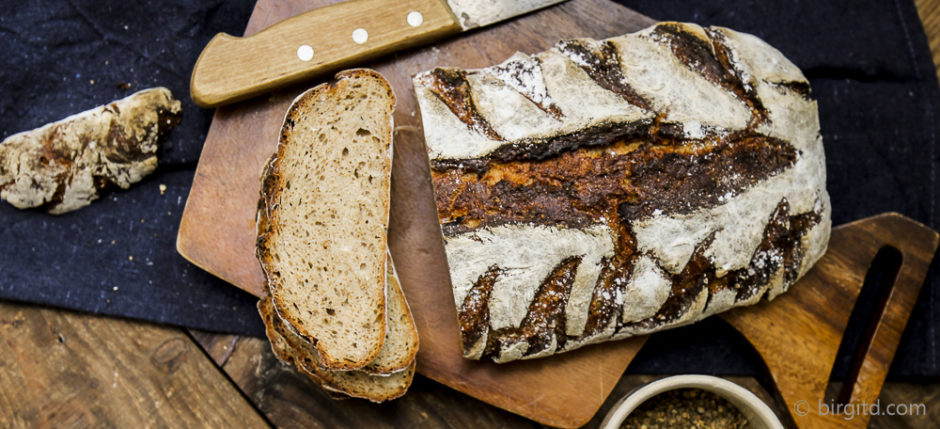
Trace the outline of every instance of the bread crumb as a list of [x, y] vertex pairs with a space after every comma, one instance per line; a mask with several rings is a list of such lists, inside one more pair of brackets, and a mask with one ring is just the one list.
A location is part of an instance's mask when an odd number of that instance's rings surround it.
[[159, 187], [159, 191], [161, 196], [165, 195], [166, 189], [167, 191], [167, 186], [164, 184], [160, 184]]
[[132, 256], [128, 256], [129, 261], [133, 261], [134, 259], [134, 257]]
[[92, 78], [90, 81], [90, 85], [94, 85], [95, 83], [95, 82]]
[[119, 289], [119, 287], [115, 286], [111, 289], [114, 291], [118, 291]]

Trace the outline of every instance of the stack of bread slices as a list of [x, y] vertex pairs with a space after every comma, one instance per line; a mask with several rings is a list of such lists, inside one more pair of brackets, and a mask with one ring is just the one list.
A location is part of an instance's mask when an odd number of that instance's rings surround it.
[[394, 96], [389, 83], [374, 70], [356, 69], [338, 73], [334, 82], [319, 85], [298, 96], [287, 111], [276, 152], [264, 167], [257, 219], [257, 256], [265, 273], [267, 295], [258, 304], [274, 352], [279, 359], [295, 366], [330, 392], [380, 402], [403, 396], [413, 379], [418, 341], [416, 327], [387, 249]]

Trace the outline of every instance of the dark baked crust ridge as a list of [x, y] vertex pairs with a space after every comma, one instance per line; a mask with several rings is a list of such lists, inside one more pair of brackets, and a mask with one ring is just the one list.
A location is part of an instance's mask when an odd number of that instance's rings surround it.
[[694, 140], [674, 140], [654, 135], [630, 141], [619, 141], [601, 148], [569, 151], [541, 161], [492, 162], [486, 169], [459, 166], [431, 172], [439, 215], [445, 234], [452, 235], [507, 223], [535, 221], [539, 223], [581, 227], [595, 223], [602, 217], [611, 223], [632, 221], [649, 215], [655, 210], [681, 214], [714, 206], [740, 193], [750, 185], [791, 167], [798, 154], [794, 148], [781, 140], [745, 131], [712, 139]]

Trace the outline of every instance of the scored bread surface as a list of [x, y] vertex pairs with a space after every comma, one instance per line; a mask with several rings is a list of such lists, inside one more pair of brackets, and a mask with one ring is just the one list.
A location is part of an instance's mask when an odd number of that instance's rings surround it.
[[735, 306], [749, 305], [784, 292], [822, 256], [828, 244], [831, 208], [825, 186], [825, 164], [817, 107], [803, 73], [777, 50], [753, 36], [725, 28], [663, 22], [638, 32], [604, 40], [582, 39], [560, 41], [550, 50], [532, 55], [517, 54], [501, 64], [475, 71], [441, 67], [416, 75], [414, 79], [459, 320], [465, 358], [505, 361], [542, 357], [602, 341], [614, 340], [687, 324]]
[[359, 369], [374, 361], [382, 347], [386, 333], [386, 247], [392, 151], [392, 113], [395, 101], [391, 88], [382, 76], [371, 70], [357, 69], [338, 73], [334, 82], [320, 85], [300, 95], [289, 108], [279, 138], [278, 150], [266, 165], [262, 179], [262, 196], [259, 209], [257, 252], [277, 314], [300, 336], [317, 347], [321, 366], [330, 369]]

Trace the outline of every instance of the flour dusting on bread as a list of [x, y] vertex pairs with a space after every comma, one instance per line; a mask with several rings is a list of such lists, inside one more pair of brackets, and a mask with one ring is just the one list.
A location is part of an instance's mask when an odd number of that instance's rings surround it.
[[596, 343], [692, 323], [709, 315], [783, 293], [823, 255], [829, 238], [831, 209], [825, 186], [825, 162], [817, 109], [804, 75], [779, 52], [758, 38], [725, 28], [666, 22], [635, 33], [604, 40], [578, 39], [561, 41], [548, 51], [531, 55], [517, 54], [497, 66], [474, 70], [442, 67], [416, 75], [414, 79], [430, 161], [436, 202], [444, 235], [465, 357], [504, 361], [540, 357]]
[[17, 208], [41, 208], [52, 214], [62, 214], [87, 206], [110, 188], [127, 189], [154, 171], [158, 164], [157, 153], [163, 136], [181, 121], [181, 103], [165, 88], [159, 87], [140, 91], [120, 100], [66, 118], [33, 130], [12, 135], [0, 143], [0, 197]]

